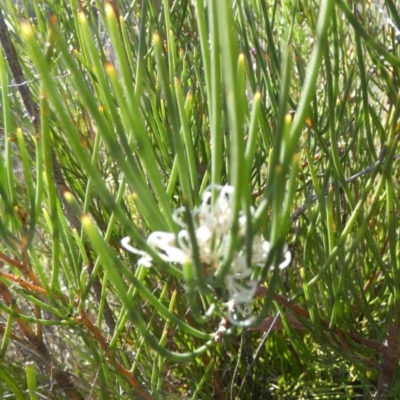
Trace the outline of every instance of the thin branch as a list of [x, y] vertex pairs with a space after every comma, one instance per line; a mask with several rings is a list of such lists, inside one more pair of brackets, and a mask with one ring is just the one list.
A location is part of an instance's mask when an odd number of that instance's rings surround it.
[[375, 393], [374, 400], [380, 400], [387, 399], [389, 391], [395, 377], [395, 371], [399, 363], [400, 357], [400, 318], [397, 317], [397, 321], [390, 320], [383, 352], [383, 359], [380, 366], [380, 376], [379, 376], [377, 392]]
[[[55, 379], [69, 399], [76, 400], [84, 400], [84, 398], [75, 387], [74, 383], [70, 379], [67, 373], [61, 369], [55, 367], [53, 357], [39, 336], [37, 336], [28, 323], [24, 321], [20, 318], [16, 318], [16, 321], [23, 334], [33, 348], [41, 357], [42, 363], [41, 363], [49, 374]], [[0, 281], [0, 295], [8, 306], [14, 305], [13, 306], [15, 312], [20, 313], [18, 306], [16, 305], [6, 284]]]
[[[346, 183], [350, 183], [354, 181], [360, 177], [365, 175], [369, 173], [379, 166], [385, 162], [384, 157], [380, 157], [377, 162], [360, 171], [346, 179]], [[290, 218], [290, 222], [294, 222], [298, 219], [303, 215], [311, 203], [312, 204], [317, 201], [320, 196], [314, 195], [309, 197], [308, 201], [301, 206], [292, 214]], [[251, 194], [252, 198], [257, 198], [263, 194], [266, 187], [266, 184], [259, 189]], [[326, 189], [325, 196], [328, 194], [330, 189], [335, 186], [332, 181]], [[398, 154], [393, 157], [393, 162], [400, 158], [400, 154]]]
[[[12, 84], [6, 86], [10, 88], [17, 87], [24, 85], [27, 85], [31, 83], [36, 82], [40, 80], [40, 75], [36, 75], [33, 79], [24, 81], [24, 82]], [[68, 71], [64, 73], [64, 74], [56, 76], [52, 76], [52, 79], [56, 80], [57, 79], [62, 79], [66, 77], [70, 76], [70, 72]], [[1, 85], [0, 88], [1, 89], [2, 89]]]
[[4, 267], [4, 263], [10, 264], [11, 265], [20, 270], [22, 274], [30, 279], [30, 281], [34, 283], [36, 285], [41, 285], [40, 281], [32, 270], [27, 262], [21, 262], [17, 260], [11, 258], [6, 255], [2, 252], [0, 250], [0, 268]]
[[[3, 14], [0, 9], [0, 40], [7, 60], [14, 79], [16, 83], [25, 107], [32, 121], [37, 134], [40, 130], [40, 117], [39, 110], [34, 102], [25, 77], [18, 59], [17, 53], [9, 35]], [[76, 229], [77, 233], [81, 231], [81, 223], [72, 207], [67, 201], [64, 194], [70, 192], [66, 182], [59, 162], [54, 151], [52, 151], [52, 163], [55, 185], [65, 213], [65, 216], [72, 229]], [[105, 301], [104, 308], [108, 327], [111, 334], [114, 332], [115, 324], [111, 310], [107, 301]], [[98, 301], [101, 297], [102, 286], [98, 277], [96, 277], [93, 287]]]
[[[356, 342], [376, 351], [382, 354], [384, 352], [385, 346], [374, 340], [368, 339], [362, 336], [350, 331], [345, 331], [340, 328], [331, 329], [328, 321], [321, 319], [320, 321], [323, 328], [331, 332], [344, 337], [348, 336]], [[286, 307], [290, 309], [294, 314], [302, 317], [310, 320], [310, 315], [308, 311], [301, 307], [294, 304], [283, 296], [276, 293], [273, 296], [273, 300]], [[264, 286], [260, 286], [257, 293], [259, 295], [265, 295], [268, 293], [268, 289]]]
[[[38, 108], [33, 100], [29, 87], [26, 83], [27, 81], [24, 75], [14, 46], [9, 35], [5, 20], [3, 14], [0, 9], [0, 41], [4, 51], [5, 56], [9, 65], [11, 72], [16, 83], [24, 105], [29, 116], [34, 126], [36, 133], [40, 132], [40, 117]], [[53, 150], [52, 155], [52, 165], [56, 187], [65, 211], [66, 217], [72, 228], [76, 228], [79, 233], [80, 229], [80, 222], [76, 215], [73, 211], [71, 206], [68, 204], [63, 195], [64, 192], [67, 188], [66, 183], [56, 156]]]
[[[384, 163], [384, 158], [380, 157], [377, 162], [369, 166], [363, 170], [357, 173], [346, 179], [346, 183], [350, 183], [362, 176], [365, 175]], [[292, 215], [290, 219], [291, 222], [295, 222], [306, 211], [310, 204], [311, 204], [318, 200], [319, 196], [318, 195], [314, 195], [309, 198], [307, 202], [297, 209]], [[327, 195], [330, 189], [335, 186], [332, 181], [328, 186], [325, 195]], [[393, 157], [393, 161], [400, 159], [400, 154], [398, 154]]]
[[[83, 310], [78, 320], [83, 323], [92, 334], [99, 344], [105, 353], [105, 358], [110, 364], [114, 358], [108, 348], [107, 343], [103, 337], [98, 327], [93, 324], [92, 323], [87, 316]], [[114, 360], [114, 363], [120, 373], [128, 380], [131, 385], [144, 399], [148, 400], [152, 400], [153, 396], [145, 389], [143, 388], [141, 383], [136, 379], [132, 372], [128, 370], [121, 364], [117, 361]]]
[[35, 104], [32, 99], [30, 91], [28, 86], [24, 85], [26, 79], [24, 75], [20, 64], [14, 47], [9, 35], [5, 20], [3, 14], [0, 9], [0, 41], [4, 51], [5, 56], [7, 60], [21, 96], [22, 100], [27, 111], [35, 127], [36, 131], [38, 131], [39, 123], [39, 113], [37, 108]]

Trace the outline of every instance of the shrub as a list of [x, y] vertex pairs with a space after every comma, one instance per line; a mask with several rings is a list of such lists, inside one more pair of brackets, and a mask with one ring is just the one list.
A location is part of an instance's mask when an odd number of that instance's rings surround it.
[[0, 22], [0, 60], [2, 157], [0, 164], [0, 268], [1, 395], [5, 398], [145, 398], [227, 398], [397, 398], [400, 325], [398, 149], [400, 104], [398, 92], [400, 17], [393, 0], [387, 0], [385, 10], [363, 1], [351, 10], [343, 0], [326, 0], [319, 5], [307, 2], [214, 1], [94, 2], [61, 1], [11, 3], [3, 0]]

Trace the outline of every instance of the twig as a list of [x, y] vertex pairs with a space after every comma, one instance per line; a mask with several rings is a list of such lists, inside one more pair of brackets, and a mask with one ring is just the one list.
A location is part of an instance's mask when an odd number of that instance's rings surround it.
[[9, 257], [2, 252], [0, 250], [0, 268], [4, 266], [4, 262], [13, 266], [18, 269], [26, 276], [36, 285], [41, 285], [40, 281], [39, 280], [30, 267], [28, 263], [18, 261]]
[[[268, 330], [264, 333], [256, 350], [252, 358], [251, 364], [249, 365], [243, 378], [239, 389], [237, 395], [238, 397], [242, 390], [243, 386], [246, 381], [248, 376], [251, 372], [261, 350], [264, 346], [267, 339], [275, 324], [279, 317], [279, 312], [273, 317], [273, 321]], [[232, 395], [232, 391], [231, 394], [231, 400], [233, 399]]]
[[400, 359], [400, 318], [397, 317], [397, 322], [390, 321], [386, 337], [386, 342], [382, 353], [383, 357], [381, 365], [377, 391], [374, 396], [374, 400], [380, 400], [387, 399], [389, 391], [394, 379], [394, 374]]
[[[91, 322], [83, 310], [79, 318], [79, 319], [87, 328], [92, 334], [100, 345], [105, 353], [105, 359], [110, 363], [113, 358], [111, 353], [108, 349], [108, 346], [100, 331], [97, 326], [91, 323]], [[144, 399], [148, 400], [152, 400], [153, 396], [146, 390], [142, 386], [137, 380], [133, 374], [129, 371], [121, 364], [117, 361], [114, 361], [115, 365], [120, 373], [128, 380], [131, 385]]]
[[[36, 133], [40, 131], [39, 125], [40, 121], [39, 111], [32, 98], [29, 88], [25, 83], [27, 81], [23, 73], [16, 51], [9, 35], [3, 14], [0, 9], [0, 41], [4, 51], [5, 56], [10, 67], [11, 72], [16, 83], [26, 110], [34, 126]], [[52, 164], [56, 186], [68, 221], [72, 227], [80, 231], [80, 222], [70, 206], [62, 195], [67, 188], [61, 169], [54, 151], [52, 151]]]
[[[375, 168], [384, 163], [384, 157], [380, 157], [377, 162], [369, 166], [363, 170], [357, 173], [346, 179], [346, 183], [350, 183], [354, 181], [360, 177], [374, 170]], [[307, 202], [297, 209], [292, 215], [290, 219], [291, 222], [294, 222], [307, 210], [308, 206], [318, 200], [319, 196], [314, 195], [309, 198]], [[330, 189], [335, 186], [332, 181], [328, 186], [325, 195], [327, 195]], [[393, 157], [393, 162], [400, 158], [400, 154]]]
[[[360, 344], [361, 344], [382, 354], [385, 350], [385, 346], [374, 340], [368, 339], [362, 336], [357, 334], [350, 331], [345, 331], [340, 328], [331, 329], [327, 320], [321, 319], [320, 321], [323, 328], [330, 332], [335, 334], [349, 337]], [[292, 303], [287, 299], [283, 296], [276, 293], [273, 296], [274, 301], [288, 308], [296, 315], [300, 316], [304, 318], [310, 319], [310, 315], [308, 311]], [[268, 289], [264, 286], [260, 286], [257, 294], [259, 295], [268, 293]]]
[[[17, 87], [24, 85], [27, 85], [34, 82], [39, 81], [40, 77], [40, 75], [36, 75], [33, 79], [24, 81], [19, 83], [11, 84], [10, 84], [6, 86], [10, 88]], [[56, 80], [57, 79], [62, 79], [66, 77], [70, 76], [70, 72], [68, 71], [60, 75], [56, 76], [52, 76], [52, 79]], [[0, 90], [3, 89], [0, 85]]]
[[[113, 312], [110, 307], [108, 302], [105, 299], [103, 311], [104, 320], [108, 328], [110, 335], [113, 335], [116, 325]], [[102, 284], [98, 276], [93, 280], [93, 288], [95, 293], [96, 299], [100, 304], [102, 300]], [[90, 252], [87, 248], [87, 254], [89, 255], [88, 272], [91, 276], [94, 268], [94, 262], [90, 256]]]
[[0, 9], [0, 41], [4, 51], [4, 53], [9, 65], [15, 81], [18, 86], [19, 91], [21, 95], [22, 100], [27, 111], [37, 131], [38, 131], [39, 118], [38, 117], [39, 115], [38, 110], [33, 101], [29, 90], [28, 86], [22, 84], [26, 81], [15, 50], [15, 49], [9, 36], [7, 28], [3, 14]]
[[14, 276], [15, 275], [0, 272], [0, 277], [2, 277], [6, 279], [11, 282], [17, 283], [18, 284], [22, 287], [31, 291], [38, 294], [45, 295], [47, 294], [46, 290], [40, 284], [33, 284], [30, 282], [22, 278]]
[[[23, 103], [34, 126], [37, 135], [40, 130], [40, 118], [39, 111], [32, 98], [28, 85], [26, 85], [27, 80], [24, 75], [15, 50], [7, 29], [3, 14], [0, 9], [0, 40], [7, 60], [21, 96]], [[61, 165], [58, 160], [54, 151], [52, 151], [52, 163], [55, 185], [65, 213], [66, 218], [72, 228], [79, 232], [81, 229], [81, 223], [74, 210], [65, 197], [65, 193], [70, 192], [67, 186], [62, 172]], [[105, 300], [104, 308], [108, 327], [111, 334], [115, 331], [115, 323], [113, 319], [112, 312], [107, 301]], [[98, 301], [101, 297], [102, 286], [97, 276], [93, 286]]]
[[[34, 333], [29, 324], [21, 319], [16, 318], [22, 332], [34, 349], [33, 350], [40, 358], [46, 369], [51, 371], [54, 377], [64, 390], [68, 387], [70, 399], [83, 399], [74, 387], [72, 383], [68, 383], [65, 379], [69, 379], [67, 375], [63, 376], [56, 372], [52, 358], [46, 347], [40, 337]], [[82, 311], [78, 321], [83, 323], [89, 330], [105, 352], [106, 359], [109, 363], [113, 357], [108, 349], [108, 345], [97, 326], [93, 325], [87, 317], [84, 311]], [[7, 273], [0, 273], [0, 276], [8, 280], [17, 284], [33, 293], [39, 294], [47, 297], [48, 295], [45, 289], [38, 282], [38, 287], [23, 279]], [[146, 391], [136, 379], [133, 374], [115, 360], [115, 364], [119, 372], [126, 377], [134, 389], [136, 389], [144, 399], [151, 400], [152, 396]], [[7, 305], [13, 304], [13, 300], [8, 288], [4, 283], [0, 281], [0, 295], [4, 300]], [[21, 313], [17, 306], [14, 306], [14, 312]], [[69, 296], [64, 295], [65, 302], [69, 303]], [[56, 299], [59, 296], [55, 295]], [[78, 306], [76, 301], [75, 306]]]
[[[55, 379], [69, 399], [76, 400], [84, 400], [84, 398], [78, 391], [66, 372], [54, 366], [54, 362], [52, 356], [43, 342], [35, 333], [31, 328], [29, 324], [20, 318], [16, 318], [16, 321], [24, 335], [34, 349], [41, 357], [42, 363], [41, 363], [49, 374]], [[0, 281], [0, 295], [9, 307], [13, 304], [14, 312], [21, 313], [18, 307], [14, 302], [10, 292], [6, 284]]]
[[376, 2], [372, 0], [372, 2], [379, 12], [384, 18], [389, 25], [395, 30], [396, 34], [396, 40], [399, 41], [400, 41], [400, 30], [397, 26], [393, 21], [382, 7]]

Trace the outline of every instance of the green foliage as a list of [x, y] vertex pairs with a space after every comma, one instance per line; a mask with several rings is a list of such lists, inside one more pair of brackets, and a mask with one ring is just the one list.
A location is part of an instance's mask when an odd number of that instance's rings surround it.
[[[362, 0], [353, 11], [344, 0], [316, 2], [295, 1], [217, 0], [79, 2], [75, 0], [14, 2], [2, 0], [0, 6], [8, 28], [1, 30], [0, 75], [1, 94], [0, 225], [0, 393], [5, 398], [185, 399], [282, 398], [397, 398], [400, 326], [399, 181], [398, 153], [400, 105], [398, 84], [400, 61], [395, 25], [400, 26], [399, 8], [390, 0], [386, 4], [392, 23], [387, 23], [374, 5]], [[175, 210], [183, 206], [180, 216], [193, 240], [195, 223], [189, 213], [201, 205], [203, 192], [210, 185], [233, 185], [230, 201], [233, 220], [218, 266], [202, 262], [197, 243], [193, 241], [193, 259], [183, 264], [171, 263], [145, 240], [153, 232], [180, 232]], [[254, 318], [228, 319], [229, 291], [225, 284], [237, 253], [246, 248], [250, 262], [253, 243], [261, 234], [272, 245], [264, 268], [254, 268], [251, 279], [260, 283], [251, 312]], [[130, 236], [132, 246], [152, 256], [154, 267], [139, 265], [139, 257], [121, 247], [122, 238]], [[287, 242], [293, 257], [290, 268], [270, 270], [270, 265], [278, 265]], [[12, 40], [18, 60], [6, 52], [6, 31]], [[240, 221], [246, 215], [246, 234], [242, 235]], [[19, 79], [15, 63], [23, 68]]]

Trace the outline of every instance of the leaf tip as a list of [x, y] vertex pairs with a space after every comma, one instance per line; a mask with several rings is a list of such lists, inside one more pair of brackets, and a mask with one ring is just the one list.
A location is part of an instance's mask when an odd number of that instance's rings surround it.
[[82, 214], [81, 219], [81, 221], [82, 225], [86, 228], [90, 228], [92, 227], [92, 223], [88, 215], [86, 214]]
[[108, 18], [111, 17], [115, 16], [114, 10], [111, 4], [109, 3], [111, 2], [106, 2], [105, 5], [105, 13]]
[[20, 29], [23, 36], [28, 39], [32, 37], [33, 35], [33, 31], [31, 26], [28, 22], [24, 21], [21, 21], [20, 25]]

